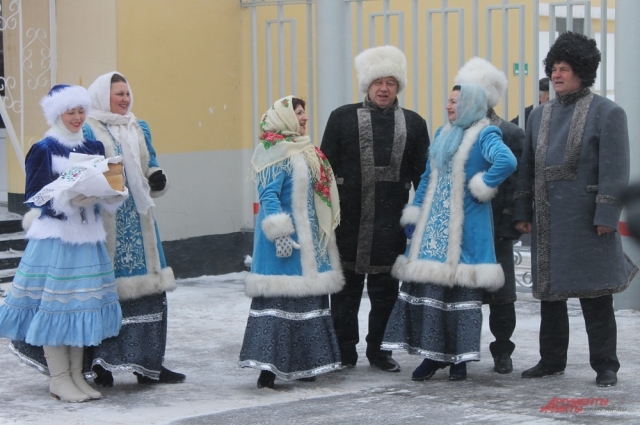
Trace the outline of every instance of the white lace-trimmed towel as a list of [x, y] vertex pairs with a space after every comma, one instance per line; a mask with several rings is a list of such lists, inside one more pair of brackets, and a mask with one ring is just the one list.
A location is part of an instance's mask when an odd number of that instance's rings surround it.
[[37, 193], [26, 201], [40, 207], [55, 197], [61, 204], [69, 204], [69, 201], [79, 195], [100, 197], [104, 198], [121, 195], [128, 196], [128, 190], [125, 186], [124, 191], [117, 191], [112, 188], [103, 173], [109, 169], [108, 163], [119, 163], [123, 160], [121, 156], [117, 156], [105, 159], [102, 155], [87, 155], [72, 152], [69, 157], [69, 164], [67, 169], [54, 181], [45, 186]]

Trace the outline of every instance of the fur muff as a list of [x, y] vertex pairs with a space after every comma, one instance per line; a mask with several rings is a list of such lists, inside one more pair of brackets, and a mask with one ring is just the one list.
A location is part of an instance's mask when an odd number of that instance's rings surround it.
[[360, 91], [364, 94], [368, 93], [369, 87], [373, 81], [380, 78], [391, 77], [395, 78], [398, 83], [398, 93], [402, 92], [407, 83], [407, 63], [405, 55], [401, 50], [394, 46], [388, 45], [371, 48], [363, 51], [355, 59], [355, 65]]
[[486, 59], [478, 57], [473, 57], [459, 70], [454, 80], [454, 85], [469, 84], [474, 84], [479, 85], [485, 89], [487, 96], [487, 104], [488, 108], [493, 108], [497, 105], [507, 88], [508, 82], [507, 78], [504, 72], [498, 69]]

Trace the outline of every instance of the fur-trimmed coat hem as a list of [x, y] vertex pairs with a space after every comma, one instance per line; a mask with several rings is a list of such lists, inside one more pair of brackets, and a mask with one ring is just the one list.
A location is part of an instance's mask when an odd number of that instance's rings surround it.
[[340, 291], [344, 285], [344, 279], [340, 270], [334, 270], [316, 274], [312, 276], [267, 275], [251, 273], [245, 278], [245, 292], [248, 297], [297, 297], [314, 296], [332, 294]]
[[171, 267], [167, 267], [162, 269], [159, 273], [151, 273], [144, 275], [129, 277], [121, 277], [116, 279], [116, 283], [118, 294], [120, 300], [127, 300], [140, 298], [144, 296], [173, 291], [177, 287], [173, 271]]
[[406, 256], [402, 255], [397, 258], [392, 270], [392, 275], [401, 281], [420, 283], [428, 283], [450, 287], [459, 286], [469, 288], [475, 288], [493, 291], [500, 289], [504, 284], [505, 279], [502, 267], [498, 264], [461, 264], [455, 265], [429, 260], [422, 260], [410, 261]]

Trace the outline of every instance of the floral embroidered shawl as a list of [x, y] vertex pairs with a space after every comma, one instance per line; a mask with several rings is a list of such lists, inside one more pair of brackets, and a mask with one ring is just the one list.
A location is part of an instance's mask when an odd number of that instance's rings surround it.
[[320, 229], [320, 244], [325, 250], [333, 232], [339, 223], [340, 219], [339, 197], [334, 174], [326, 157], [320, 150], [312, 144], [309, 136], [301, 136], [299, 123], [294, 111], [292, 103], [293, 95], [277, 100], [274, 104], [263, 116], [260, 123], [260, 132], [259, 143], [254, 152], [251, 162], [251, 179], [266, 184], [290, 166], [289, 159], [293, 156], [299, 154], [303, 155], [309, 167], [314, 191], [314, 203]]

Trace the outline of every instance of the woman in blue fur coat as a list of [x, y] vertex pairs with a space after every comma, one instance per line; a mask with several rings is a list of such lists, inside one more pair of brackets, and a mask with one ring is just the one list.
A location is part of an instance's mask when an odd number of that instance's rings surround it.
[[430, 378], [436, 370], [450, 365], [450, 380], [466, 379], [466, 362], [480, 360], [480, 340], [482, 321], [482, 299], [484, 290], [496, 290], [504, 284], [504, 275], [494, 253], [491, 200], [499, 186], [516, 168], [516, 159], [502, 140], [500, 129], [490, 125], [486, 117], [487, 105], [485, 89], [476, 85], [462, 85], [453, 87], [447, 106], [449, 124], [439, 129], [432, 145], [426, 171], [423, 175], [412, 204], [406, 206], [400, 221], [411, 241], [405, 254], [398, 257], [392, 272], [402, 283], [400, 293], [386, 328], [382, 349], [403, 349], [426, 358], [413, 373], [412, 380], [420, 381]]
[[338, 292], [344, 284], [335, 239], [334, 230], [339, 221], [339, 200], [334, 176], [328, 161], [322, 152], [314, 146], [306, 135], [305, 101], [289, 96], [275, 102], [263, 117], [260, 124], [261, 137], [252, 159], [251, 175], [258, 184], [260, 208], [256, 223], [252, 269], [246, 280], [246, 294], [253, 298], [240, 357], [240, 366], [261, 370], [257, 388], [273, 388], [275, 377], [286, 380], [298, 379], [312, 381], [317, 375], [341, 368], [339, 349], [330, 313], [328, 294]]
[[104, 220], [107, 233], [107, 249], [113, 261], [119, 298], [123, 313], [123, 325], [118, 337], [108, 339], [98, 346], [87, 350], [91, 362], [85, 366], [96, 374], [94, 381], [101, 386], [110, 387], [114, 384], [113, 371], [132, 371], [140, 384], [167, 383], [180, 383], [186, 379], [186, 375], [168, 369], [163, 365], [167, 340], [168, 306], [166, 292], [173, 290], [177, 287], [172, 269], [166, 263], [159, 231], [153, 213], [155, 204], [152, 200], [165, 194], [170, 186], [167, 178], [157, 161], [148, 124], [133, 114], [133, 93], [125, 77], [117, 72], [109, 72], [98, 77], [88, 88], [93, 104], [83, 130], [86, 136], [97, 139], [104, 144], [107, 156], [123, 155], [127, 187], [131, 195], [116, 212], [105, 214]]
[[[78, 402], [100, 398], [101, 394], [86, 383], [82, 372], [84, 346], [97, 346], [106, 338], [119, 334], [122, 316], [117, 294], [113, 267], [105, 246], [106, 237], [100, 210], [116, 211], [125, 197], [102, 198], [80, 195], [67, 201], [60, 193], [38, 208], [31, 200], [26, 203], [33, 209], [25, 218], [26, 237], [29, 241], [16, 273], [11, 290], [0, 310], [0, 336], [14, 340], [14, 350], [23, 359], [51, 376], [50, 391], [52, 397], [69, 402]], [[71, 152], [104, 156], [105, 150], [100, 142], [84, 138], [81, 129], [91, 102], [87, 90], [79, 86], [55, 85], [41, 103], [47, 122], [51, 126], [44, 139], [32, 146], [26, 158], [26, 182], [25, 199], [42, 196], [41, 189], [69, 170], [69, 156]], [[31, 360], [20, 351], [21, 346], [28, 352], [43, 352], [48, 368]]]

